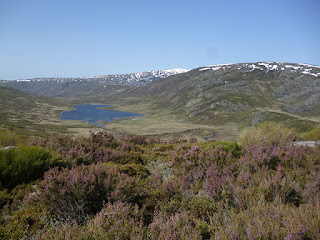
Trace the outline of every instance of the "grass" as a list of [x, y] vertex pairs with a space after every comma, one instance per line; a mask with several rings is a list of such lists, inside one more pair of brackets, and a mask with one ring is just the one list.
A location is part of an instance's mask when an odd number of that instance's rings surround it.
[[206, 124], [188, 122], [184, 119], [172, 114], [170, 110], [165, 109], [161, 109], [161, 111], [155, 111], [153, 108], [153, 104], [149, 102], [150, 103], [141, 103], [133, 105], [127, 104], [121, 105], [114, 105], [113, 109], [121, 111], [128, 111], [142, 114], [146, 117], [137, 117], [129, 119], [120, 119], [112, 122], [104, 123], [100, 122], [105, 126], [106, 130], [118, 134], [144, 135], [149, 136], [159, 136], [167, 138], [175, 137], [188, 138], [192, 137], [205, 138], [211, 138], [215, 135], [215, 140], [235, 140], [239, 131], [237, 124], [219, 125], [215, 126]]

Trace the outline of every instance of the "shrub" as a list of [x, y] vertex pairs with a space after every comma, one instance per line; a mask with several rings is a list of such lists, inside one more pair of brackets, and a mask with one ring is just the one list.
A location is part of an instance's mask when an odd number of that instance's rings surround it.
[[24, 137], [16, 135], [16, 134], [6, 129], [0, 129], [0, 148], [2, 147], [9, 146], [13, 146], [18, 144], [24, 141], [25, 140]]
[[306, 167], [307, 162], [307, 158], [312, 156], [314, 154], [313, 152], [317, 149], [310, 149], [303, 146], [281, 145], [283, 146], [269, 146], [255, 146], [251, 147], [243, 148], [243, 156], [246, 161], [251, 163], [256, 169], [261, 167], [264, 165], [271, 169], [276, 170], [280, 162], [282, 166], [293, 169], [301, 167]]
[[218, 201], [222, 200], [230, 205], [234, 204], [233, 203], [233, 189], [230, 183], [231, 182], [233, 181], [233, 175], [226, 169], [221, 169], [217, 164], [216, 166], [215, 164], [210, 166], [206, 172], [205, 180], [204, 181], [203, 186], [203, 190], [206, 192], [208, 196], [216, 201]]
[[129, 164], [119, 165], [118, 167], [120, 172], [122, 172], [129, 175], [130, 176], [138, 176], [142, 178], [144, 178], [151, 174], [150, 173], [147, 167], [144, 166], [140, 164], [131, 163]]
[[63, 137], [63, 135], [58, 135], [52, 138], [33, 142], [34, 145], [39, 145], [45, 147], [45, 148], [54, 150], [57, 155], [67, 164], [70, 166], [83, 164], [88, 165], [101, 162], [110, 162], [110, 161], [122, 164], [134, 163], [138, 164], [143, 162], [142, 155], [143, 151], [140, 147], [132, 144], [141, 143], [145, 141], [145, 138], [139, 137], [129, 137], [120, 142], [111, 134], [104, 132], [91, 133], [89, 138], [84, 137], [72, 138], [69, 136]]
[[309, 131], [304, 134], [304, 138], [307, 140], [320, 140], [320, 128], [319, 126], [315, 126], [312, 130]]
[[74, 222], [70, 223], [65, 222], [61, 225], [55, 226], [56, 225], [50, 226], [48, 226], [41, 231], [34, 235], [33, 235], [31, 239], [38, 240], [44, 240], [48, 239], [53, 240], [84, 240], [93, 239], [89, 232], [88, 232], [86, 228]]
[[242, 148], [235, 142], [219, 141], [215, 141], [217, 142], [213, 142], [209, 143], [209, 146], [213, 148], [213, 149], [217, 147], [218, 146], [222, 147], [223, 150], [227, 152], [232, 151], [230, 152], [234, 155], [232, 156], [239, 158], [241, 155], [241, 150]]
[[23, 208], [18, 209], [12, 212], [10, 218], [5, 219], [5, 220], [0, 226], [0, 239], [31, 239], [29, 237], [35, 234], [46, 224], [45, 219], [46, 221], [46, 211], [40, 206], [30, 206], [30, 205]]
[[140, 211], [137, 206], [134, 207], [129, 204], [118, 201], [112, 204], [108, 203], [99, 213], [88, 225], [89, 231], [94, 239], [120, 239], [118, 240], [127, 239], [146, 239], [146, 232], [147, 228], [143, 224], [143, 220], [142, 215]]
[[189, 240], [201, 239], [201, 234], [200, 230], [195, 227], [196, 225], [195, 220], [192, 216], [188, 214], [183, 212], [184, 213], [177, 213], [171, 216], [167, 216], [163, 213], [157, 213], [154, 218], [152, 223], [148, 227], [149, 233], [149, 237], [151, 240], [160, 239], [182, 239], [186, 240], [191, 239]]
[[59, 226], [50, 226], [45, 228], [43, 232], [34, 236], [34, 239], [65, 239], [69, 240], [74, 239], [112, 239], [119, 240], [134, 239], [138, 240], [142, 239], [146, 239], [146, 231], [147, 229], [143, 224], [141, 213], [137, 206], [134, 207], [129, 204], [117, 201], [118, 202], [106, 204], [96, 216], [85, 225], [79, 225], [77, 222], [65, 223]]
[[249, 239], [313, 239], [311, 236], [313, 235], [309, 229], [310, 223], [303, 222], [305, 217], [301, 217], [299, 213], [291, 208], [284, 209], [273, 207], [266, 206], [262, 213], [251, 219], [247, 223], [245, 227], [246, 237]]
[[147, 140], [145, 136], [132, 136], [130, 135], [123, 139], [126, 143], [127, 142], [131, 143], [135, 145], [143, 145], [147, 144]]
[[296, 134], [293, 130], [286, 128], [281, 124], [274, 122], [267, 122], [262, 123], [255, 127], [252, 127], [242, 132], [239, 137], [238, 140], [239, 145], [243, 147], [249, 147], [263, 145], [269, 145], [273, 146], [287, 144], [292, 142], [296, 138]]
[[113, 166], [109, 168], [102, 164], [94, 164], [90, 165], [82, 165], [69, 169], [65, 168], [60, 171], [58, 168], [54, 168], [45, 173], [44, 179], [41, 183], [40, 191], [36, 199], [46, 205], [58, 219], [75, 219], [79, 224], [87, 220], [88, 215], [96, 214], [102, 208], [104, 200], [105, 201], [113, 202], [117, 200], [128, 201], [126, 202], [134, 201], [134, 199], [137, 194], [134, 189], [137, 184], [137, 179], [131, 177], [126, 174], [119, 172], [117, 168]]
[[18, 184], [25, 183], [35, 180], [42, 177], [45, 171], [46, 171], [52, 166], [57, 165], [57, 160], [51, 152], [44, 149], [45, 148], [32, 146], [30, 147], [20, 147], [16, 149], [0, 150], [0, 182], [3, 187], [11, 189], [18, 185]]
[[7, 189], [3, 189], [5, 190], [0, 190], [0, 209], [9, 201], [11, 197], [10, 198], [10, 194], [8, 194]]

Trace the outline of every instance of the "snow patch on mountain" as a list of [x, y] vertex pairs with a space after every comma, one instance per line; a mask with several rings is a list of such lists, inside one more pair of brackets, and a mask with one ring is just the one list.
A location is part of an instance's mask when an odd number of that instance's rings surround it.
[[236, 65], [232, 63], [230, 64], [223, 64], [213, 65], [209, 65], [205, 67], [199, 69], [199, 71], [213, 70], [214, 71], [221, 69], [225, 70], [227, 66], [228, 67], [231, 67], [229, 66]]

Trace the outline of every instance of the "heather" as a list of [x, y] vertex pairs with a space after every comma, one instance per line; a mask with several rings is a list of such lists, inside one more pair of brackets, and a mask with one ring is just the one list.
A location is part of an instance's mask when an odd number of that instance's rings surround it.
[[[105, 132], [91, 133], [90, 137], [74, 137], [67, 135], [58, 135], [31, 141], [28, 145], [17, 149], [1, 150], [1, 185], [0, 198], [1, 204], [0, 239], [320, 239], [320, 147], [293, 146], [287, 139], [292, 139], [293, 130], [287, 129], [268, 123], [245, 132], [237, 142], [216, 142], [200, 141], [194, 138], [188, 139], [171, 139], [149, 138], [142, 136], [118, 136]], [[264, 132], [275, 131], [281, 135], [272, 134], [268, 135]]]

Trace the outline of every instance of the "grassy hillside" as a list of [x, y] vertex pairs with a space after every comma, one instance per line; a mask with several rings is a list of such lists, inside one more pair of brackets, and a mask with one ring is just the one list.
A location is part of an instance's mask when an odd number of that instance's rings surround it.
[[97, 82], [93, 80], [89, 81], [82, 81], [70, 80], [68, 81], [29, 81], [0, 81], [0, 85], [15, 88], [27, 93], [43, 96], [61, 98], [74, 98], [93, 95], [101, 94], [101, 92], [106, 93], [114, 93], [123, 89], [127, 89], [127, 86], [115, 85], [110, 85]]
[[37, 96], [24, 93], [18, 90], [4, 87], [0, 87], [0, 128], [10, 130], [20, 135], [33, 136], [47, 136], [57, 132], [63, 133], [70, 132], [72, 128], [90, 127], [90, 125], [85, 123], [70, 121], [66, 122], [59, 119], [60, 113], [72, 109], [72, 105], [67, 102], [55, 99]]

